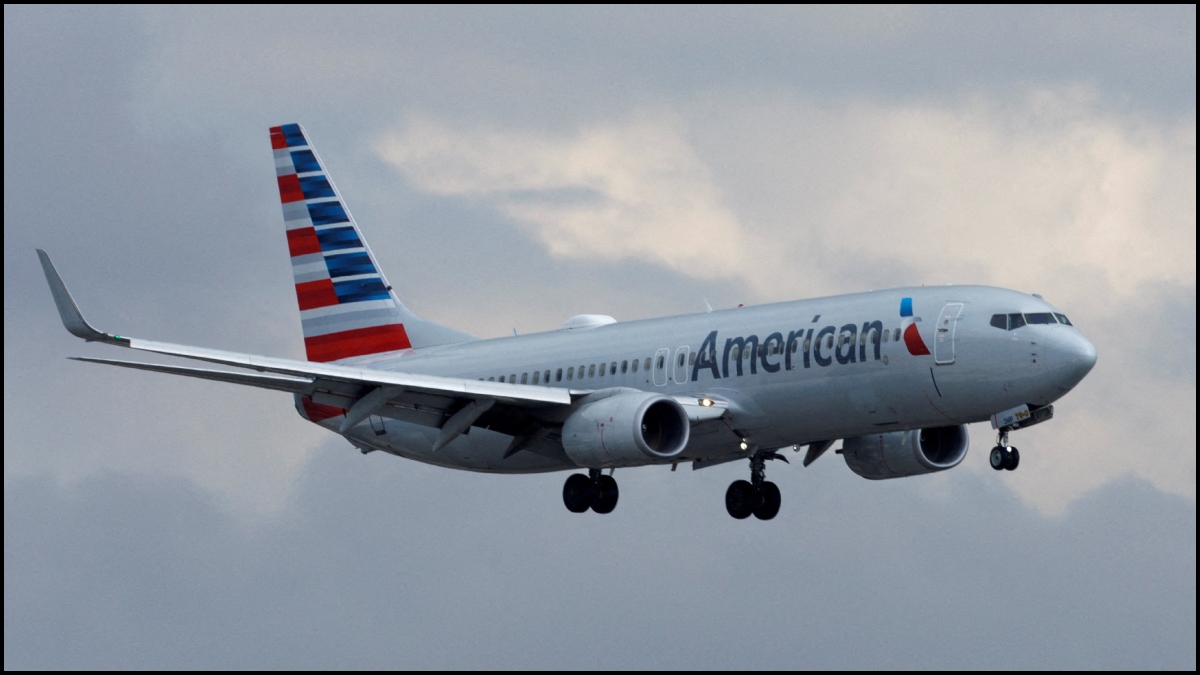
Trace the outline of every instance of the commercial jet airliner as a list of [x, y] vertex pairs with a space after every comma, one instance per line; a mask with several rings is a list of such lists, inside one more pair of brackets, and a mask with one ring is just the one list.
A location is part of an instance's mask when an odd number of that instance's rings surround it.
[[1008, 433], [1053, 418], [1053, 403], [1079, 383], [1096, 363], [1096, 349], [1064, 314], [1037, 295], [984, 286], [910, 287], [626, 322], [589, 313], [569, 318], [556, 331], [484, 340], [419, 318], [406, 308], [386, 278], [304, 130], [296, 123], [269, 129], [307, 359], [302, 361], [157, 342], [101, 332], [87, 323], [45, 252], [37, 251], [63, 323], [71, 334], [89, 341], [241, 368], [240, 372], [76, 356], [85, 361], [291, 392], [299, 416], [345, 437], [364, 454], [377, 451], [449, 468], [498, 473], [574, 471], [564, 482], [563, 501], [570, 512], [610, 513], [619, 501], [614, 468], [690, 464], [694, 470], [739, 460], [749, 464], [749, 479], [732, 482], [724, 499], [733, 518], [774, 519], [781, 506], [780, 489], [765, 478], [765, 463], [806, 446], [805, 467], [841, 440], [840, 454], [851, 471], [870, 480], [912, 476], [950, 469], [963, 461], [968, 449], [967, 424], [990, 421], [998, 436], [989, 461], [994, 470], [1016, 470], [1020, 456]]

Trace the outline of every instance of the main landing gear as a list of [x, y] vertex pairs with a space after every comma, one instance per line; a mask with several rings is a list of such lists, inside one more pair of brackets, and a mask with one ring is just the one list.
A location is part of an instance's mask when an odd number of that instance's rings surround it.
[[563, 490], [563, 499], [567, 509], [574, 513], [583, 513], [590, 508], [597, 513], [606, 514], [614, 510], [618, 500], [619, 494], [617, 483], [611, 475], [602, 475], [600, 469], [589, 469], [588, 475], [580, 474], [573, 474], [567, 478]]
[[781, 504], [781, 493], [776, 484], [765, 480], [765, 461], [768, 457], [760, 454], [751, 458], [751, 481], [737, 480], [730, 485], [726, 493], [726, 507], [729, 514], [736, 519], [744, 519], [752, 515], [761, 520], [771, 520], [777, 515]]
[[989, 455], [989, 460], [990, 466], [996, 471], [1005, 470], [1013, 471], [1018, 467], [1020, 459], [1020, 455], [1017, 448], [1008, 445], [1008, 434], [1007, 430], [1003, 430], [999, 434], [997, 445], [992, 449]]

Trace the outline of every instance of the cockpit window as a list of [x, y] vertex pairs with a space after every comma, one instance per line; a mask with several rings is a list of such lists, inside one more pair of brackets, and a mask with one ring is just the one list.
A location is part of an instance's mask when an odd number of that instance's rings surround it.
[[990, 323], [991, 326], [1004, 330], [1008, 330], [1008, 319], [1006, 314], [997, 314], [992, 316]]
[[1023, 326], [1027, 323], [1026, 322], [1023, 315], [1018, 313], [1008, 314], [1009, 322], [1009, 331]]
[[1055, 313], [1054, 316], [1058, 319], [1059, 323], [1066, 325], [1073, 325], [1066, 316], [1060, 313]]
[[1026, 313], [1024, 315], [1025, 319], [1028, 324], [1053, 324], [1057, 322], [1052, 313]]

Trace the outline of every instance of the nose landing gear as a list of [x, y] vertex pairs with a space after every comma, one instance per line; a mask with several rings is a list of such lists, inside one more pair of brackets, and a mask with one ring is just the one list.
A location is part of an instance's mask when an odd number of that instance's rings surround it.
[[[781, 504], [781, 493], [776, 484], [765, 480], [765, 459], [775, 459], [776, 456], [756, 455], [751, 458], [751, 481], [739, 480], [733, 482], [726, 491], [726, 511], [736, 519], [746, 519], [752, 514], [760, 520], [771, 520], [777, 515]], [[777, 456], [785, 460], [782, 456]]]
[[1020, 459], [1020, 455], [1017, 448], [1008, 445], [1008, 431], [1000, 431], [997, 444], [991, 451], [989, 455], [989, 464], [996, 471], [1005, 470], [1013, 471], [1018, 467]]
[[614, 510], [620, 494], [615, 479], [610, 475], [602, 475], [600, 469], [589, 469], [588, 475], [580, 474], [573, 474], [567, 478], [563, 490], [563, 498], [566, 508], [573, 513], [582, 513], [591, 508], [595, 513], [606, 514]]

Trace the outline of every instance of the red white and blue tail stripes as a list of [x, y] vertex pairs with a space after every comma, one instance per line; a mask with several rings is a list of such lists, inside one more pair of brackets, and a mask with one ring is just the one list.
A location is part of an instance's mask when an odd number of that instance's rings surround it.
[[309, 361], [326, 362], [412, 348], [402, 321], [401, 310], [343, 201], [328, 176], [302, 128], [297, 123], [270, 128], [270, 133], [307, 354]]

